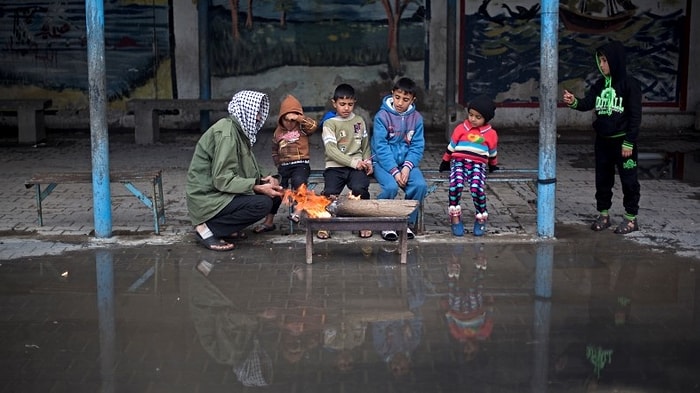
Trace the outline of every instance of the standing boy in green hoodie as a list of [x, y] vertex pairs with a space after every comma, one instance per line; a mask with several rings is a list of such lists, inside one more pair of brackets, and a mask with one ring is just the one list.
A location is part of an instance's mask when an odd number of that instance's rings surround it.
[[641, 123], [642, 107], [642, 97], [640, 83], [634, 77], [627, 75], [625, 49], [620, 42], [612, 41], [599, 48], [595, 54], [596, 64], [603, 77], [596, 82], [584, 98], [578, 99], [570, 92], [564, 89], [563, 100], [570, 108], [580, 111], [594, 110], [597, 116], [592, 125], [596, 133], [595, 145], [595, 167], [596, 201], [599, 214], [590, 228], [595, 231], [602, 231], [612, 226], [608, 211], [612, 205], [613, 188], [616, 168], [619, 175], [623, 193], [624, 218], [616, 228], [615, 233], [626, 234], [639, 229], [637, 219], [640, 196], [637, 159], [638, 154], [637, 141]]

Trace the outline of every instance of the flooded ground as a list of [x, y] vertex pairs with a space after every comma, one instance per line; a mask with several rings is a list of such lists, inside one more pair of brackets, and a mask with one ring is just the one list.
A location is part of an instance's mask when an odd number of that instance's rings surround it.
[[55, 255], [3, 261], [0, 266], [1, 352], [0, 392], [225, 392], [253, 390], [257, 385], [274, 392], [691, 392], [700, 391], [700, 287], [698, 261], [652, 250], [610, 234], [592, 233], [584, 227], [559, 228], [558, 241], [532, 244], [473, 243], [473, 238], [444, 245], [412, 242], [407, 265], [399, 265], [394, 243], [315, 244], [314, 265], [306, 265], [303, 244], [274, 245], [242, 242], [234, 253], [215, 253], [187, 244], [84, 250]]

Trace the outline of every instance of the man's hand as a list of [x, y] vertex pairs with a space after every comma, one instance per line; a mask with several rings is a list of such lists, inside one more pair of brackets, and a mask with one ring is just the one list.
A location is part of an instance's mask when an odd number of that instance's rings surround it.
[[271, 176], [267, 176], [262, 178], [261, 179], [261, 183], [267, 183], [277, 186], [281, 185], [280, 184], [279, 178]]
[[[274, 184], [271, 182], [261, 184], [253, 186], [253, 191], [257, 194], [266, 195], [272, 198], [277, 197], [282, 197], [284, 194], [284, 188], [279, 185], [279, 181], [273, 178], [274, 180]], [[264, 178], [260, 180], [266, 180]]]
[[439, 168], [439, 172], [443, 172], [451, 170], [450, 169], [450, 163], [449, 161], [445, 161], [443, 160], [440, 165]]

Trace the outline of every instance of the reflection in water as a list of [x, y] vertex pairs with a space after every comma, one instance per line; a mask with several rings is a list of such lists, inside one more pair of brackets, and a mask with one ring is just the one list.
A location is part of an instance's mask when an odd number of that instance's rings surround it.
[[[388, 315], [371, 323], [373, 346], [377, 354], [387, 365], [389, 371], [394, 378], [406, 377], [410, 373], [412, 364], [412, 354], [420, 343], [423, 333], [423, 320], [421, 309], [426, 297], [423, 273], [417, 259], [418, 253], [412, 251], [407, 254], [407, 265], [397, 267], [401, 272], [401, 277], [406, 276], [407, 287], [403, 288], [407, 302], [409, 312], [399, 318], [392, 318]], [[400, 285], [396, 280], [394, 272], [396, 268], [393, 250], [380, 249], [377, 256], [377, 261], [379, 272], [378, 283], [380, 288], [394, 288]]]
[[413, 245], [407, 265], [399, 265], [399, 255], [378, 245], [360, 250], [356, 244], [332, 245], [333, 255], [324, 261], [323, 246], [313, 265], [297, 264], [304, 259], [304, 248], [280, 252], [271, 248], [250, 249], [246, 260], [223, 260], [213, 265], [201, 260], [202, 250], [150, 247], [122, 250], [101, 250], [0, 263], [0, 304], [4, 318], [0, 328], [0, 392], [113, 392], [182, 391], [230, 392], [242, 389], [244, 385], [266, 386], [266, 391], [283, 392], [465, 392], [538, 392], [604, 391], [699, 392], [700, 341], [697, 261], [646, 251], [610, 236], [596, 236], [596, 241], [538, 243], [533, 245], [486, 244]]
[[[483, 282], [487, 266], [487, 257], [482, 244], [473, 244], [474, 252], [472, 256], [464, 252], [465, 244], [459, 243], [452, 247], [451, 257], [447, 269], [447, 296], [440, 300], [440, 307], [444, 314], [451, 338], [457, 342], [463, 353], [463, 359], [467, 362], [473, 361], [479, 352], [481, 343], [489, 339], [493, 330], [493, 297], [483, 295]], [[463, 269], [462, 259], [472, 259], [474, 264], [467, 264], [468, 268]]]
[[193, 321], [200, 343], [207, 353], [219, 363], [232, 366], [239, 381], [245, 386], [265, 386], [270, 383], [272, 375], [272, 365], [269, 357], [261, 346], [256, 333], [259, 327], [256, 318], [243, 312], [214, 285], [208, 278], [212, 271], [212, 266], [208, 261], [202, 260], [192, 270], [190, 285], [190, 308]]

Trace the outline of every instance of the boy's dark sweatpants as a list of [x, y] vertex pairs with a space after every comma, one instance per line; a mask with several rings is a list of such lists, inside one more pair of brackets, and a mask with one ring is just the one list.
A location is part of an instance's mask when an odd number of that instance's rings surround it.
[[637, 146], [635, 145], [631, 157], [621, 157], [623, 137], [612, 138], [596, 137], [595, 146], [595, 173], [596, 192], [595, 196], [598, 211], [609, 210], [612, 205], [613, 190], [616, 168], [619, 175], [623, 193], [623, 205], [626, 213], [634, 216], [638, 215], [640, 195], [640, 186], [638, 178]]

